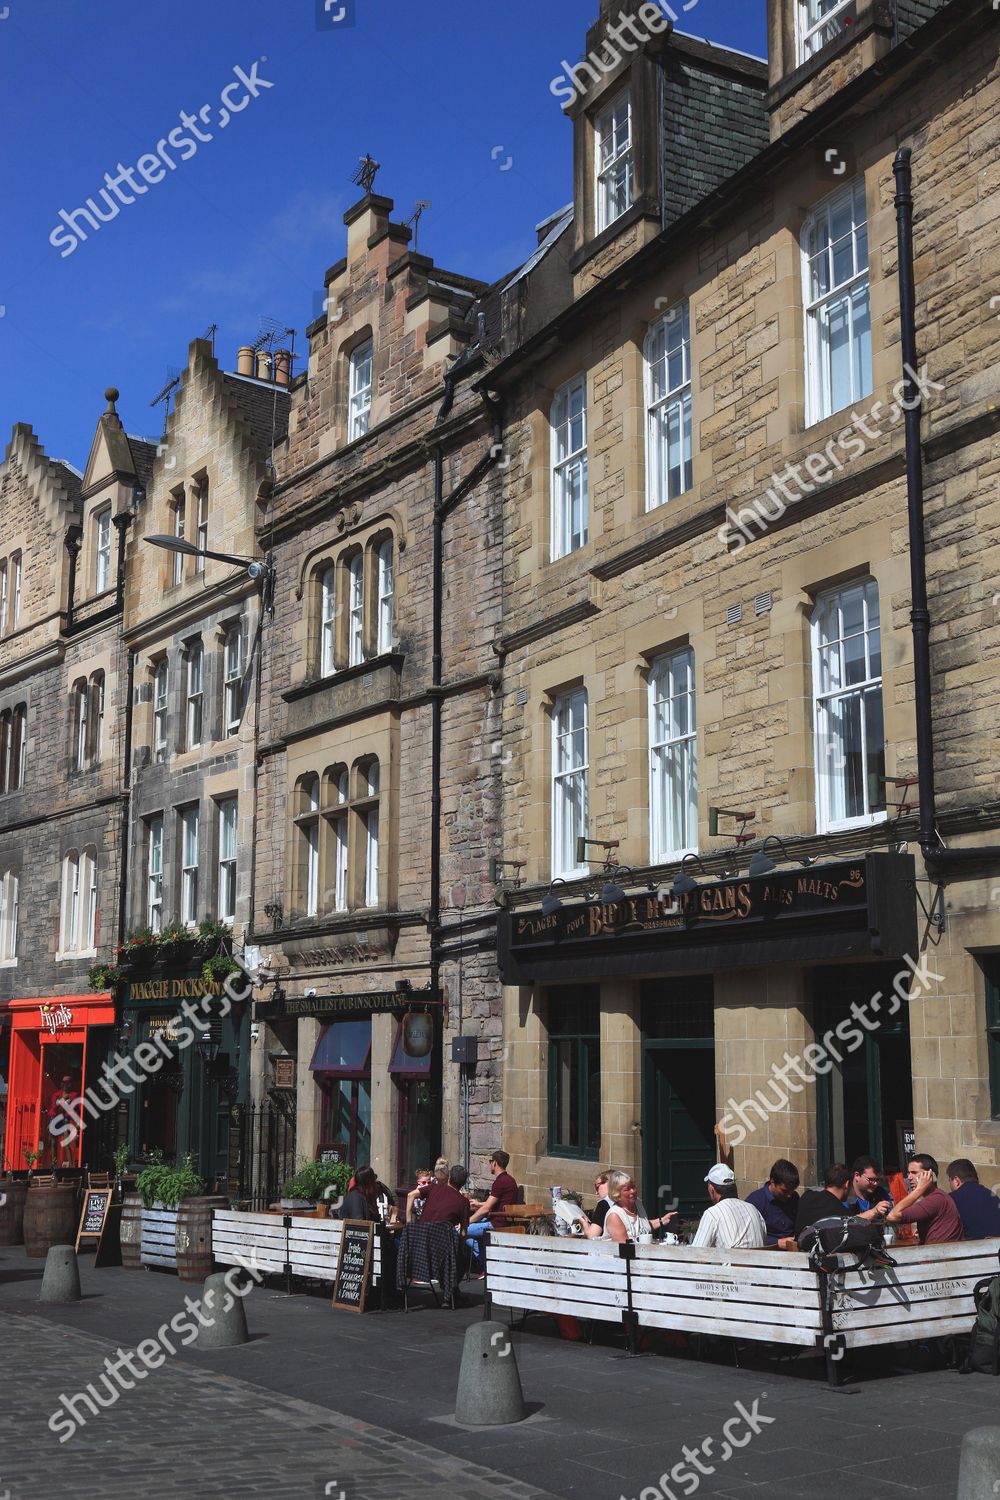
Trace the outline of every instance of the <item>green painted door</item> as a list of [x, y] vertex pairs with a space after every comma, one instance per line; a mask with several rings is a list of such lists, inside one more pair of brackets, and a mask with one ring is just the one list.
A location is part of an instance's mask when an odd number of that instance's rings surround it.
[[702, 1210], [706, 1202], [705, 1176], [715, 1160], [715, 1059], [714, 1046], [682, 1044], [647, 1044], [648, 1103], [644, 1145], [646, 1209], [654, 1216], [675, 1202], [683, 1214]]

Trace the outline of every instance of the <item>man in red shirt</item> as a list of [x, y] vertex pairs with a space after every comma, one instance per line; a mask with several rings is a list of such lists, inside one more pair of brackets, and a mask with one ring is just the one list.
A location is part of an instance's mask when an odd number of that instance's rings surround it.
[[889, 1222], [917, 1223], [920, 1245], [964, 1240], [965, 1236], [961, 1216], [950, 1194], [944, 1192], [937, 1186], [938, 1162], [929, 1154], [918, 1154], [908, 1160], [907, 1175], [911, 1191], [900, 1200], [886, 1216]]
[[450, 1170], [448, 1183], [433, 1182], [419, 1189], [420, 1195], [425, 1201], [419, 1222], [423, 1224], [448, 1222], [458, 1227], [464, 1236], [468, 1227], [470, 1212], [469, 1200], [461, 1191], [467, 1180], [466, 1168], [456, 1164]]
[[492, 1227], [489, 1216], [492, 1211], [505, 1208], [517, 1202], [519, 1189], [515, 1180], [506, 1170], [510, 1159], [509, 1154], [502, 1150], [497, 1150], [490, 1159], [489, 1166], [494, 1178], [490, 1193], [470, 1217], [468, 1243], [478, 1270], [479, 1280], [484, 1275], [481, 1266], [479, 1239], [484, 1232]]

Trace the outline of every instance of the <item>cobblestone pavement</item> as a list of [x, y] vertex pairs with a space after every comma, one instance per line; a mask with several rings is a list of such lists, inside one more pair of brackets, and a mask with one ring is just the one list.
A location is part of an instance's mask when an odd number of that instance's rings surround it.
[[147, 1376], [105, 1410], [91, 1416], [83, 1402], [74, 1406], [86, 1423], [62, 1444], [48, 1425], [61, 1393], [71, 1398], [93, 1382], [107, 1400], [99, 1381], [105, 1358], [117, 1352], [112, 1342], [24, 1315], [8, 1315], [2, 1319], [3, 1407], [0, 1426], [0, 1500], [144, 1500], [148, 1497], [190, 1496], [208, 1500], [248, 1496], [328, 1497], [332, 1500], [399, 1500], [445, 1493], [452, 1499], [552, 1500], [543, 1491], [383, 1429], [289, 1396], [280, 1396], [232, 1376], [195, 1370], [175, 1359]]

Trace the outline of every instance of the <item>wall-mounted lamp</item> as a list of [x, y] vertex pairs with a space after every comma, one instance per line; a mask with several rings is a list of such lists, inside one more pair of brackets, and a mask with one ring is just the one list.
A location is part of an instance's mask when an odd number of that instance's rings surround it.
[[[626, 890], [613, 878], [609, 878], [600, 891], [600, 900], [602, 904], [616, 904], [626, 898]], [[612, 867], [616, 874], [632, 874], [629, 867], [616, 865]]]
[[718, 821], [720, 817], [731, 818], [737, 821], [740, 825], [735, 837], [738, 846], [751, 841], [751, 836], [746, 831], [747, 824], [755, 818], [755, 810], [742, 811], [709, 806], [709, 832], [711, 837], [719, 837]]
[[[775, 862], [769, 858], [766, 851], [770, 844], [777, 845], [785, 862], [791, 863], [792, 859], [781, 837], [777, 835], [771, 835], [764, 839], [760, 849], [753, 854], [749, 865], [748, 874], [752, 877], [768, 874], [776, 868]], [[806, 856], [797, 861], [804, 868], [808, 868], [817, 861], [814, 857]]]
[[682, 895], [698, 889], [697, 882], [688, 872], [689, 863], [694, 863], [702, 874], [707, 876], [708, 872], [697, 854], [692, 852], [685, 855], [669, 889], [669, 894], [673, 896]]
[[565, 880], [557, 876], [550, 884], [549, 888], [541, 903], [541, 911], [543, 916], [551, 916], [563, 908], [563, 903], [554, 890], [555, 885], [565, 885]]
[[578, 836], [576, 843], [576, 859], [577, 865], [582, 865], [590, 861], [587, 852], [587, 847], [599, 847], [605, 851], [604, 863], [606, 867], [618, 862], [610, 858], [610, 851], [615, 850], [620, 846], [620, 839], [608, 840], [599, 840]]
[[275, 570], [269, 554], [266, 560], [252, 559], [237, 555], [224, 553], [197, 547], [191, 542], [183, 538], [165, 535], [153, 535], [142, 539], [147, 543], [162, 548], [171, 552], [224, 562], [245, 569], [248, 577], [253, 580], [262, 579], [268, 584], [273, 583]]

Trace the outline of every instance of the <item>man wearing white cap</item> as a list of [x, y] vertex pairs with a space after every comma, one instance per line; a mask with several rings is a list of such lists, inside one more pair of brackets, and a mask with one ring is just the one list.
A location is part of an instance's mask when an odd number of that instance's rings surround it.
[[757, 1207], [738, 1198], [735, 1176], [731, 1168], [721, 1163], [712, 1167], [705, 1179], [712, 1204], [702, 1216], [693, 1243], [693, 1247], [730, 1249], [735, 1248], [763, 1248], [766, 1240], [766, 1225]]

